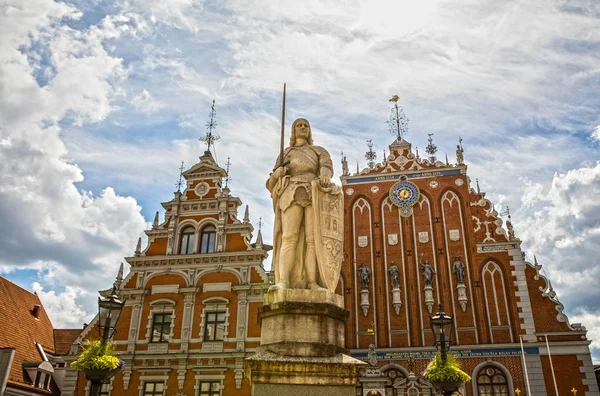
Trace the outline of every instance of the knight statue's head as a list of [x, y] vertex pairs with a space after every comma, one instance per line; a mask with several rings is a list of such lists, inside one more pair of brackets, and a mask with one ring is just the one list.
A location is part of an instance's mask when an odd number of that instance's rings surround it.
[[306, 119], [302, 118], [298, 118], [292, 123], [290, 142], [290, 146], [296, 146], [296, 141], [298, 137], [302, 137], [306, 140], [307, 144], [311, 145], [313, 144], [312, 133], [311, 128], [309, 123]]

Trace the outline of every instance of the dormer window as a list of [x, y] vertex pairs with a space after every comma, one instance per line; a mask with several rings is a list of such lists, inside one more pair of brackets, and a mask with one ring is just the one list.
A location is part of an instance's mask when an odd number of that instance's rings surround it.
[[200, 253], [213, 253], [215, 249], [216, 229], [213, 225], [208, 225], [203, 228], [201, 232], [201, 236], [200, 241], [201, 239]]
[[194, 228], [190, 226], [183, 229], [181, 235], [180, 254], [194, 254], [194, 248], [195, 232]]

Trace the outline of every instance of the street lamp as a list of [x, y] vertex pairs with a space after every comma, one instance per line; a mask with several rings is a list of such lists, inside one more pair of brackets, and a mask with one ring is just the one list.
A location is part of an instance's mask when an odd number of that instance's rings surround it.
[[[121, 302], [116, 294], [116, 288], [114, 285], [110, 297], [98, 297], [98, 329], [102, 344], [106, 343], [113, 335], [116, 330], [116, 325], [126, 302]], [[118, 371], [118, 370], [86, 372], [86, 377], [90, 382], [90, 396], [98, 396], [101, 390], [102, 384], [112, 377]]]
[[100, 337], [104, 343], [111, 338], [115, 331], [116, 324], [120, 316], [125, 303], [119, 300], [116, 294], [116, 289], [114, 286], [110, 297], [98, 297], [99, 315], [98, 328]]
[[453, 329], [453, 318], [445, 314], [441, 302], [438, 307], [438, 312], [434, 316], [429, 318], [431, 327], [434, 337], [434, 345], [441, 348], [441, 353], [442, 361], [446, 362], [446, 352], [449, 351], [452, 340], [451, 340]]

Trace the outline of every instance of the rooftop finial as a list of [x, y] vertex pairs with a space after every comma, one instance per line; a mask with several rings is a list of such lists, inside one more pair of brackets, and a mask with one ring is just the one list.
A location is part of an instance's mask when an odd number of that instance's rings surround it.
[[155, 215], [152, 228], [154, 229], [158, 228], [159, 222], [159, 214], [158, 210], [155, 214]]
[[368, 160], [368, 164], [369, 168], [373, 169], [375, 165], [375, 160], [377, 157], [376, 153], [373, 150], [373, 144], [371, 139], [370, 139], [368, 140], [367, 141], [367, 145], [369, 149], [366, 153], [364, 157]]
[[386, 150], [384, 148], [383, 150], [383, 163], [385, 164], [387, 160]]
[[118, 289], [123, 280], [124, 270], [124, 265], [121, 261], [117, 276], [116, 277], [114, 284], [113, 282], [113, 287], [116, 289]]
[[476, 181], [477, 193], [480, 193], [480, 188], [478, 178], [476, 178]]
[[261, 231], [263, 223], [262, 221], [262, 217], [259, 217], [258, 227], [259, 231]]
[[416, 154], [416, 159], [419, 160], [420, 160], [418, 148], [418, 146], [415, 146]]
[[141, 249], [142, 239], [143, 238], [139, 237], [134, 254], [137, 258], [138, 257], [141, 255]]
[[349, 176], [349, 172], [348, 165], [346, 157], [342, 151], [341, 155], [342, 157], [341, 164], [342, 162], [342, 175], [345, 176]]
[[445, 155], [446, 166], [449, 166], [448, 156], [446, 152]]
[[435, 154], [437, 151], [437, 147], [434, 143], [433, 145], [433, 140], [432, 136], [435, 134], [429, 132], [428, 137], [429, 135], [428, 142], [429, 142], [426, 148], [426, 151], [428, 155], [429, 153], [429, 158], [432, 163], [434, 163], [436, 159]]
[[356, 171], [356, 175], [358, 175], [360, 173], [359, 168], [359, 162], [357, 161]]
[[183, 175], [184, 165], [184, 161], [182, 161], [179, 169], [180, 171], [178, 182], [176, 183], [177, 191], [177, 192], [181, 192], [181, 188], [183, 184]]
[[228, 184], [230, 180], [231, 182], [231, 178], [229, 174], [230, 170], [230, 165], [231, 165], [230, 161], [230, 157], [228, 157], [226, 165], [226, 172], [227, 176], [225, 178], [225, 188], [228, 188]]
[[456, 152], [457, 164], [459, 165], [463, 165], [464, 163], [464, 154], [463, 156], [464, 151], [462, 146], [462, 142], [463, 140], [459, 135], [459, 143], [457, 146]]
[[247, 204], [245, 210], [244, 218], [243, 220], [244, 224], [248, 224], [250, 222], [249, 217], [249, 207]]
[[204, 142], [207, 146], [207, 152], [210, 152], [211, 147], [215, 141], [220, 139], [220, 136], [213, 134], [213, 130], [216, 128], [217, 124], [216, 119], [215, 100], [212, 101], [211, 111], [209, 115], [210, 118], [206, 125], [207, 131], [205, 136], [199, 138], [199, 140]]
[[516, 240], [515, 236], [514, 231], [511, 220], [510, 210], [508, 206], [506, 206], [506, 210], [499, 215], [505, 216], [506, 215], [508, 219], [506, 223], [508, 231], [509, 240]]
[[387, 122], [391, 133], [397, 135], [397, 141], [401, 141], [408, 130], [408, 123], [409, 121], [406, 117], [402, 109], [397, 103], [399, 99], [398, 95], [394, 95], [389, 101], [394, 103], [393, 108], [392, 106], [390, 117]]

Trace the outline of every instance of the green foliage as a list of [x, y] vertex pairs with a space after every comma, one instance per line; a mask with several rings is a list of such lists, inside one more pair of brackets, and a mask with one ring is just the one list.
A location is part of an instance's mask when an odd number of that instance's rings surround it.
[[121, 363], [114, 353], [114, 347], [112, 343], [108, 342], [104, 343], [100, 341], [86, 341], [80, 345], [84, 348], [82, 353], [78, 356], [77, 360], [71, 363], [71, 367], [80, 370], [113, 370], [120, 367]]
[[447, 353], [446, 362], [443, 362], [441, 355], [438, 353], [430, 362], [426, 370], [423, 375], [429, 382], [467, 382], [471, 380], [471, 378], [468, 374], [461, 370], [458, 361], [455, 356]]

